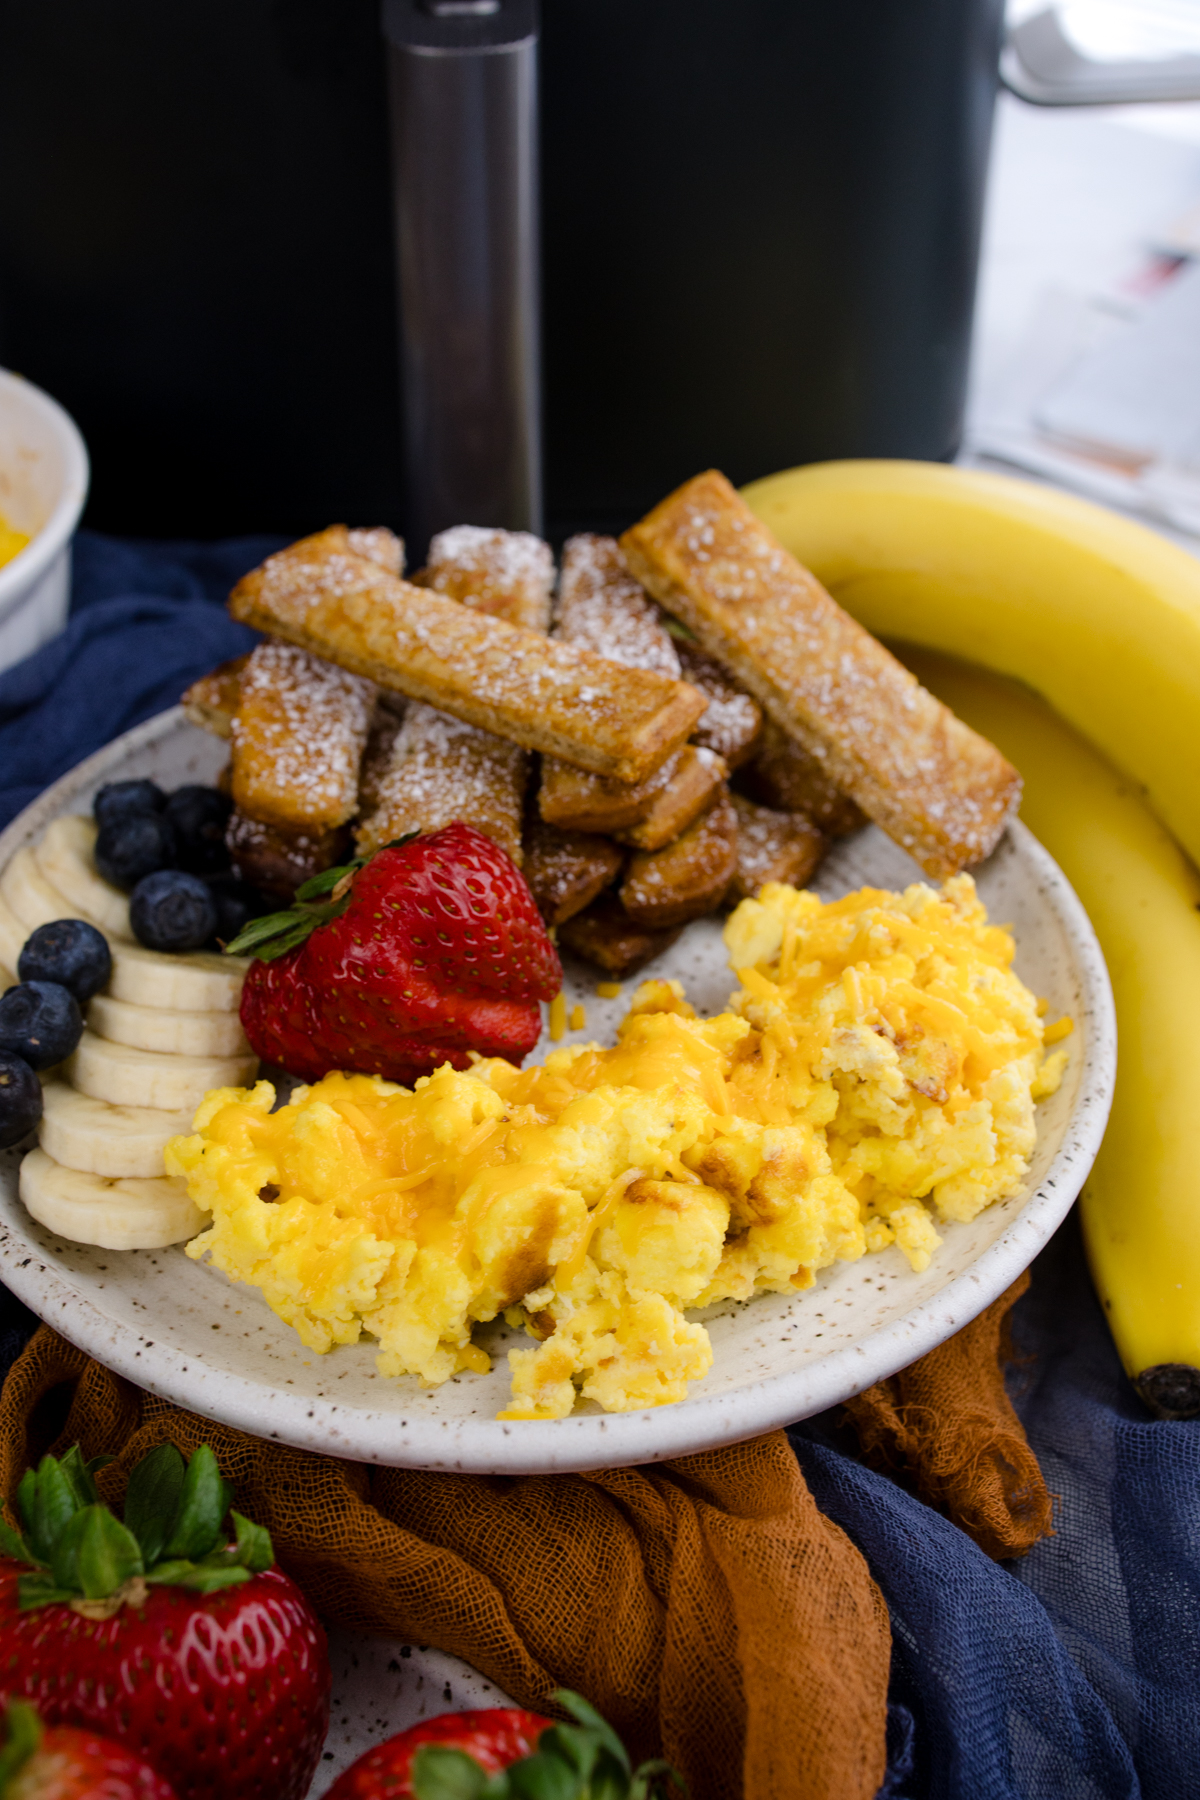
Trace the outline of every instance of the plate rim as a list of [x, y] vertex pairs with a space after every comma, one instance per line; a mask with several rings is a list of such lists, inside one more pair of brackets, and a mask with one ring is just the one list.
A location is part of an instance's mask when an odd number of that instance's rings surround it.
[[[0, 1223], [0, 1277], [17, 1297], [70, 1343], [137, 1385], [187, 1411], [296, 1448], [375, 1465], [487, 1474], [563, 1473], [658, 1462], [753, 1438], [821, 1412], [911, 1364], [974, 1319], [1022, 1273], [1065, 1218], [1095, 1160], [1108, 1118], [1116, 1072], [1116, 1018], [1107, 966], [1090, 920], [1062, 871], [1029, 829], [1016, 819], [1007, 827], [1035, 867], [1076, 951], [1089, 1026], [1081, 1074], [1079, 1103], [1044, 1178], [1001, 1234], [938, 1293], [859, 1342], [828, 1352], [798, 1369], [762, 1377], [725, 1393], [694, 1392], [681, 1402], [631, 1413], [577, 1414], [554, 1422], [459, 1419], [398, 1421], [395, 1413], [287, 1393], [285, 1388], [222, 1370], [187, 1379], [197, 1358], [112, 1317], [49, 1264], [38, 1246], [5, 1222]], [[177, 705], [124, 733], [68, 771], [25, 808], [0, 834], [0, 873], [14, 853], [94, 780], [190, 723]]]

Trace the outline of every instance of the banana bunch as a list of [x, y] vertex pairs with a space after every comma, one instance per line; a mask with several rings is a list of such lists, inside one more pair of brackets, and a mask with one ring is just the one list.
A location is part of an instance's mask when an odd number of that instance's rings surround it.
[[1200, 562], [1152, 533], [1080, 500], [1017, 480], [932, 465], [854, 462], [822, 465], [769, 478], [746, 489], [747, 502], [790, 550], [875, 634], [901, 644], [904, 659], [926, 686], [999, 746], [1026, 777], [1022, 816], [1064, 870], [1087, 910], [1106, 955], [1117, 1010], [1120, 1066], [1107, 1135], [1080, 1202], [1091, 1269], [1125, 1368], [1152, 1409], [1166, 1417], [1191, 1417], [1200, 1411], [1200, 883], [1192, 858], [1200, 860]]
[[36, 849], [19, 849], [0, 876], [0, 983], [9, 984], [26, 937], [39, 925], [70, 916], [99, 925], [109, 939], [114, 968], [107, 990], [87, 1003], [87, 1027], [73, 1056], [45, 1082], [38, 1148], [25, 1156], [20, 1169], [20, 1196], [33, 1217], [63, 1237], [111, 1249], [158, 1248], [195, 1235], [206, 1223], [180, 1179], [164, 1175], [162, 1150], [170, 1137], [190, 1130], [194, 1111], [210, 1088], [251, 1081], [258, 1065], [241, 1030], [238, 1009], [245, 962], [205, 952], [165, 955], [134, 943], [126, 896], [99, 877], [94, 864], [95, 823], [86, 817], [64, 816], [52, 822]]

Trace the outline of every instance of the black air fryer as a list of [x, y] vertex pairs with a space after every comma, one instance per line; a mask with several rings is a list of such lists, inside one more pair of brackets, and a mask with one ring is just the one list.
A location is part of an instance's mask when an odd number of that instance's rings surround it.
[[959, 442], [982, 202], [1001, 33], [1002, 0], [543, 0], [539, 21], [533, 0], [384, 0], [313, 0], [41, 0], [0, 6], [0, 361], [44, 385], [78, 417], [96, 469], [87, 522], [111, 531], [212, 536], [245, 530], [307, 531], [335, 519], [390, 522], [419, 539], [470, 510], [479, 522], [616, 529], [703, 466], [718, 465], [736, 482], [800, 462], [842, 456], [952, 457]]

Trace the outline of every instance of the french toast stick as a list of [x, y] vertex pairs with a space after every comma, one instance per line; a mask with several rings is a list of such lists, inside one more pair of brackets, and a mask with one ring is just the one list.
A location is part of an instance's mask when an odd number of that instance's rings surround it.
[[737, 786], [752, 799], [769, 808], [787, 813], [803, 813], [830, 837], [843, 837], [867, 824], [866, 816], [858, 805], [832, 783], [817, 761], [769, 717], [764, 723], [761, 739], [751, 760], [737, 771]]
[[475, 610], [542, 633], [548, 631], [555, 572], [550, 546], [532, 534], [460, 524], [437, 535], [431, 542], [426, 567], [413, 578], [415, 582]]
[[231, 737], [233, 720], [239, 704], [241, 674], [249, 660], [250, 652], [220, 664], [207, 675], [192, 683], [181, 698], [181, 705], [190, 722], [218, 737], [227, 740]]
[[225, 838], [234, 874], [284, 905], [290, 904], [296, 888], [312, 877], [347, 860], [351, 836], [344, 826], [321, 832], [282, 829], [234, 810], [227, 824]]
[[738, 864], [738, 815], [726, 791], [672, 843], [653, 853], [638, 853], [631, 859], [619, 892], [620, 902], [633, 921], [657, 929], [677, 927], [718, 907], [736, 873]]
[[934, 878], [946, 878], [989, 854], [1020, 801], [1021, 777], [1002, 755], [939, 702], [783, 548], [718, 471], [710, 471], [688, 481], [620, 539], [632, 572], [663, 607], [685, 623], [705, 650], [730, 670], [783, 729], [815, 757], [823, 771]]
[[354, 553], [397, 575], [403, 575], [405, 560], [405, 544], [388, 527], [349, 528], [347, 532], [348, 545]]
[[667, 787], [678, 767], [683, 750], [678, 750], [646, 779], [636, 783], [621, 782], [586, 772], [556, 758], [543, 757], [537, 804], [544, 820], [564, 829], [611, 832], [633, 825], [646, 816], [658, 795]]
[[731, 904], [754, 897], [767, 882], [781, 882], [799, 888], [805, 886], [828, 848], [828, 839], [805, 815], [773, 811], [735, 793], [731, 797], [738, 821], [737, 867], [724, 899]]
[[[657, 609], [629, 572], [615, 538], [583, 533], [566, 540], [554, 630], [561, 640], [583, 646], [631, 668], [654, 670], [674, 678], [680, 674], [679, 655]], [[727, 771], [716, 772], [688, 745], [644, 782], [633, 785], [615, 783], [571, 768], [557, 759], [544, 759], [539, 803], [544, 819], [578, 829], [633, 833], [624, 840], [648, 848], [665, 844], [685, 827], [707, 801]]]
[[712, 751], [689, 743], [678, 754], [677, 762], [669, 780], [655, 796], [643, 818], [631, 826], [613, 832], [620, 841], [640, 850], [653, 851], [663, 848], [680, 835], [710, 803], [727, 778], [729, 771], [724, 759]]
[[546, 926], [560, 926], [591, 903], [618, 875], [625, 859], [620, 849], [608, 838], [594, 834], [560, 830], [545, 823], [531, 807], [527, 813], [523, 840], [524, 856], [522, 871]]
[[[367, 852], [411, 831], [434, 831], [456, 820], [470, 824], [498, 843], [519, 867], [523, 861], [522, 822], [529, 756], [521, 747], [418, 702], [408, 704], [404, 725], [396, 734], [386, 759], [371, 766], [371, 792], [362, 797], [362, 821], [356, 834], [360, 852]], [[531, 534], [460, 525], [435, 537], [421, 582], [461, 604], [542, 632], [547, 628], [554, 566], [549, 546]]]
[[240, 674], [238, 707], [232, 721], [232, 795], [238, 811], [252, 819], [315, 838], [346, 823], [356, 811], [360, 765], [376, 698], [372, 683], [290, 644], [274, 640], [257, 645]]
[[735, 683], [723, 668], [691, 642], [681, 639], [676, 645], [683, 678], [700, 691], [709, 703], [691, 736], [696, 745], [710, 749], [722, 757], [730, 770], [737, 769], [753, 755], [762, 733], [763, 713], [757, 702]]
[[573, 536], [564, 543], [554, 634], [561, 640], [582, 646], [627, 667], [655, 671], [677, 680], [680, 675], [680, 655], [653, 602], [630, 573], [617, 539], [590, 533]]
[[622, 978], [638, 970], [676, 942], [682, 928], [656, 929], [637, 923], [625, 911], [616, 895], [607, 891], [559, 928], [558, 942], [613, 977]]
[[355, 833], [358, 852], [364, 856], [407, 833], [436, 831], [455, 821], [471, 825], [498, 844], [519, 867], [523, 860], [521, 825], [528, 755], [518, 746], [415, 701], [409, 705], [395, 739], [385, 772], [375, 780], [375, 808], [363, 818]]
[[465, 607], [429, 589], [410, 584], [351, 551], [346, 528], [334, 526], [275, 555], [237, 584], [228, 603], [232, 616], [477, 727], [618, 780], [637, 782], [657, 768], [688, 735], [706, 704], [696, 690], [654, 672], [621, 670], [591, 653]]

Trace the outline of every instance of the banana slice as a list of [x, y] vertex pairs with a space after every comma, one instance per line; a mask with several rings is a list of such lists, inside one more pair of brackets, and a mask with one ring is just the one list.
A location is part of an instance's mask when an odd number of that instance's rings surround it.
[[64, 1067], [69, 1079], [81, 1093], [120, 1106], [151, 1107], [166, 1111], [196, 1110], [207, 1091], [218, 1087], [246, 1085], [254, 1080], [258, 1065], [255, 1055], [212, 1057], [161, 1054], [114, 1043], [85, 1029], [78, 1047]]
[[224, 1057], [250, 1054], [250, 1048], [236, 1012], [194, 1011], [139, 1006], [102, 994], [92, 999], [88, 1011], [88, 1025], [100, 1038], [142, 1050], [167, 1054], [206, 1057]]
[[40, 925], [67, 918], [82, 918], [93, 924], [99, 923], [90, 913], [84, 912], [46, 879], [31, 849], [24, 847], [16, 852], [0, 877], [0, 893], [27, 936]]
[[207, 1216], [192, 1203], [183, 1178], [161, 1176], [150, 1178], [110, 1178], [63, 1167], [40, 1148], [28, 1152], [20, 1167], [19, 1194], [30, 1214], [50, 1230], [73, 1241], [113, 1250], [160, 1248], [192, 1238], [207, 1225]]
[[83, 916], [96, 921], [104, 931], [123, 941], [133, 941], [127, 896], [103, 878], [95, 867], [93, 852], [98, 830], [93, 819], [76, 815], [64, 815], [52, 821], [34, 852], [39, 869], [49, 883], [60, 892], [73, 908], [83, 908]]
[[57, 1163], [69, 1169], [106, 1178], [154, 1178], [163, 1176], [163, 1149], [171, 1137], [191, 1132], [193, 1110], [170, 1112], [145, 1107], [119, 1106], [84, 1095], [59, 1078], [43, 1087], [43, 1115], [37, 1131], [41, 1148]]
[[0, 894], [0, 962], [6, 969], [15, 971], [21, 950], [29, 934]]
[[135, 1006], [185, 1012], [226, 1013], [237, 1015], [242, 987], [250, 959], [203, 951], [167, 955], [137, 945], [113, 944], [113, 972], [107, 991], [114, 998]]

